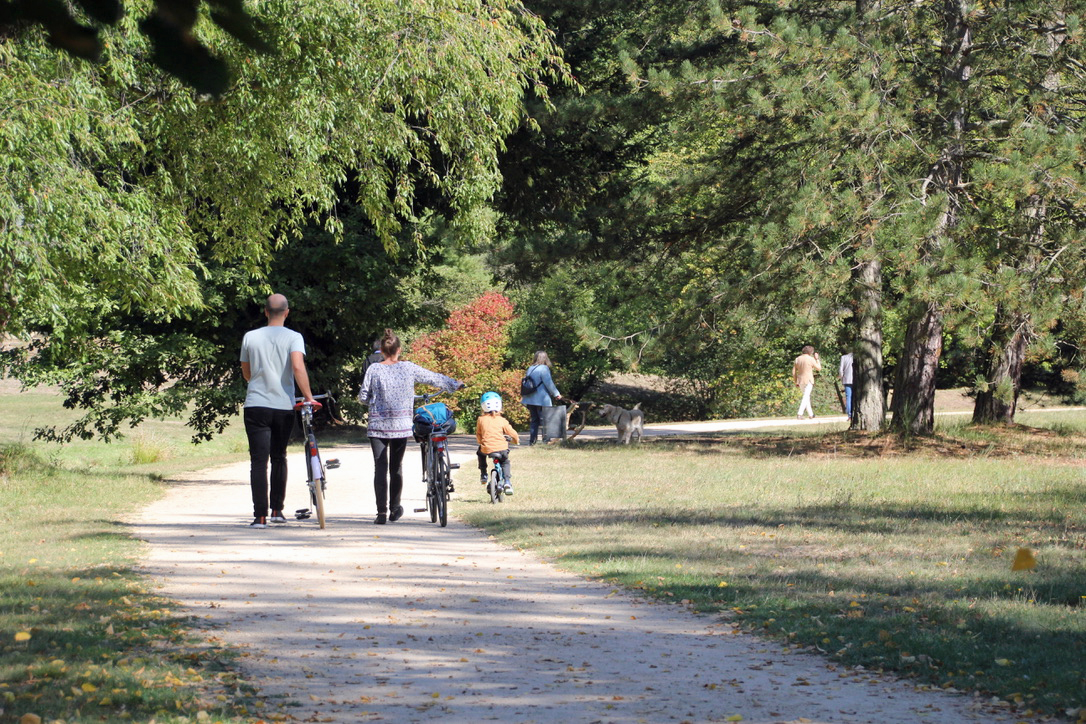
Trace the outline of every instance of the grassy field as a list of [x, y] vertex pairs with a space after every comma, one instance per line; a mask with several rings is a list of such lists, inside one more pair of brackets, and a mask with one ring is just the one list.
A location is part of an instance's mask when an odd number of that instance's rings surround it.
[[245, 458], [247, 448], [240, 424], [212, 443], [193, 447], [186, 429], [177, 421], [148, 422], [117, 443], [78, 442], [63, 446], [32, 441], [34, 427], [70, 417], [54, 393], [3, 394], [0, 408], [0, 721], [16, 721], [30, 713], [48, 722], [137, 721], [141, 722], [252, 721], [245, 710], [253, 690], [230, 669], [231, 653], [191, 634], [191, 623], [131, 571], [141, 549], [122, 523], [126, 516], [163, 493], [162, 476]]
[[[1082, 707], [1086, 680], [1086, 482], [1086, 415], [1029, 415], [1030, 429], [976, 430], [957, 418], [934, 439], [869, 438], [812, 429], [659, 441], [622, 449], [605, 443], [517, 451], [513, 459], [517, 495], [499, 507], [484, 503], [481, 487], [464, 484], [455, 510], [515, 545], [535, 549], [567, 568], [726, 617], [743, 626], [866, 668], [900, 671], [936, 686], [990, 692], [1023, 712], [1064, 712]], [[187, 430], [177, 421], [148, 422], [117, 444], [81, 442], [60, 446], [32, 441], [34, 427], [70, 416], [53, 393], [2, 394], [0, 416], [0, 721], [32, 713], [47, 721], [251, 722], [258, 713], [254, 687], [231, 670], [232, 654], [207, 638], [131, 570], [142, 549], [122, 524], [128, 514], [162, 493], [164, 476], [244, 458], [246, 447], [240, 424], [211, 444], [192, 447]], [[1036, 570], [1013, 572], [1009, 564], [1019, 546], [1037, 550]]]
[[[478, 485], [461, 485], [468, 499], [457, 505], [457, 512], [510, 544], [537, 551], [567, 569], [730, 618], [738, 625], [814, 650], [847, 664], [900, 673], [941, 688], [987, 692], [1027, 716], [1036, 713], [1086, 716], [1086, 426], [1086, 416], [1076, 412], [1025, 416], [1031, 428], [974, 430], [958, 418], [932, 439], [871, 438], [847, 433], [769, 433], [654, 441], [624, 449], [610, 443], [535, 448], [514, 452], [515, 496], [497, 507], [487, 503]], [[1021, 546], [1036, 551], [1036, 569], [1011, 571], [1011, 563]]]

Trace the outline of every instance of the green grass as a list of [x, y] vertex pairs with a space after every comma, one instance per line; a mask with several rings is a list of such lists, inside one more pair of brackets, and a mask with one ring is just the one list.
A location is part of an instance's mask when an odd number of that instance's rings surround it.
[[[537, 551], [570, 570], [726, 616], [744, 626], [823, 653], [847, 664], [899, 672], [935, 686], [992, 693], [1033, 712], [1058, 713], [1086, 705], [1086, 476], [1080, 463], [1086, 446], [1086, 416], [1068, 414], [1029, 417], [1029, 424], [1046, 430], [974, 429], [955, 424], [905, 450], [892, 438], [866, 438], [842, 432], [706, 437], [623, 448], [608, 443], [517, 451], [513, 460], [517, 496], [498, 506], [490, 505], [476, 486], [462, 485], [469, 497], [456, 511], [506, 542]], [[1011, 571], [1011, 562], [1019, 546], [1038, 550], [1039, 565], [1032, 571]]]
[[47, 721], [249, 721], [244, 709], [254, 690], [231, 670], [232, 653], [192, 634], [192, 623], [131, 570], [142, 549], [123, 523], [125, 517], [163, 493], [162, 476], [243, 458], [247, 447], [239, 424], [210, 444], [192, 446], [186, 429], [176, 421], [147, 422], [125, 440], [111, 444], [82, 441], [63, 446], [32, 441], [34, 427], [69, 417], [56, 395], [36, 392], [2, 396], [0, 415], [0, 720], [15, 720], [30, 712]]

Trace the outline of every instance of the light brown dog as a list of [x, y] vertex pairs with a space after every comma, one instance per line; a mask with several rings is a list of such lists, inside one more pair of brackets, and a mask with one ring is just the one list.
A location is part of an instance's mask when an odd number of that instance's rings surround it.
[[639, 444], [643, 433], [643, 413], [640, 409], [640, 402], [631, 409], [626, 409], [608, 404], [603, 405], [600, 410], [600, 415], [609, 420], [616, 426], [619, 441], [625, 444], [629, 444], [633, 435], [636, 433]]

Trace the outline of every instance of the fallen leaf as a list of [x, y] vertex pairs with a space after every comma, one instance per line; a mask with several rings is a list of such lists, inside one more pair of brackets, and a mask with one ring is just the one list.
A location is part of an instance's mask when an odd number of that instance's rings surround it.
[[16, 642], [21, 642], [28, 641], [31, 637], [30, 632], [26, 631], [20, 631], [15, 634], [14, 638]]
[[1019, 548], [1016, 553], [1012, 566], [1012, 571], [1027, 570], [1031, 570], [1035, 568], [1037, 563], [1034, 551], [1028, 548]]

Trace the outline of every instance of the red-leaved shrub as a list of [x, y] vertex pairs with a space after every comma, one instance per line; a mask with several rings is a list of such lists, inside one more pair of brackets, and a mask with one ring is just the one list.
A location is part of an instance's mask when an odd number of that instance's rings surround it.
[[514, 318], [514, 308], [508, 298], [496, 292], [488, 292], [467, 305], [452, 312], [447, 320], [445, 328], [418, 338], [410, 345], [408, 358], [417, 364], [465, 382], [466, 387], [445, 400], [456, 413], [460, 431], [474, 433], [476, 416], [480, 413], [479, 399], [483, 392], [493, 390], [502, 395], [505, 415], [519, 432], [527, 422], [527, 410], [520, 403], [519, 383], [524, 370], [503, 368], [508, 341], [508, 325]]

